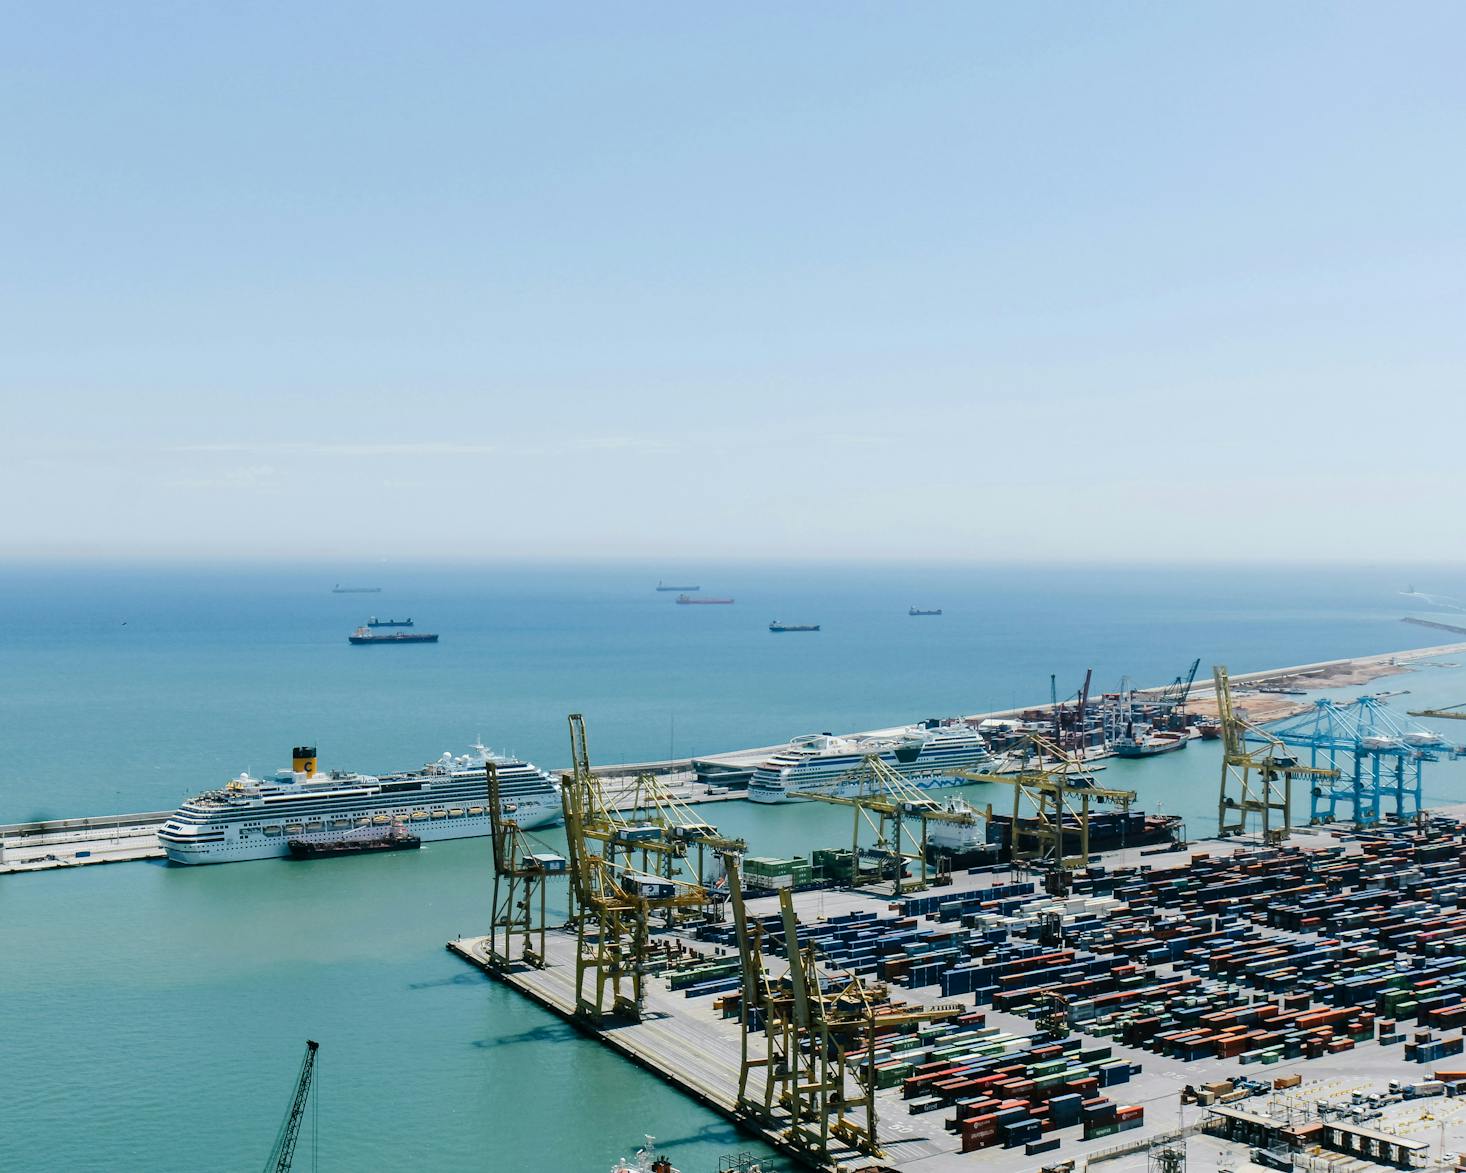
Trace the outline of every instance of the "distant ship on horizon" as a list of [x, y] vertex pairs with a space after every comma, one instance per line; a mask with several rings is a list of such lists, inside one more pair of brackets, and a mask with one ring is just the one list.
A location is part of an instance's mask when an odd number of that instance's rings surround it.
[[732, 598], [716, 598], [712, 597], [702, 598], [694, 598], [686, 594], [679, 594], [675, 601], [679, 605], [731, 605], [736, 601]]
[[913, 617], [922, 616], [941, 616], [943, 612], [941, 608], [933, 609], [922, 609], [913, 605], [909, 609], [908, 614]]
[[817, 632], [821, 629], [819, 624], [808, 625], [790, 624], [784, 624], [776, 620], [769, 623], [769, 631], [774, 633], [791, 632]]
[[701, 589], [699, 585], [685, 586], [667, 585], [660, 581], [654, 590], [661, 592], [695, 592]]
[[350, 594], [381, 593], [382, 587], [355, 587], [343, 586], [338, 583], [333, 586], [331, 593], [342, 594]]
[[439, 639], [438, 634], [422, 632], [401, 630], [386, 632], [378, 632], [364, 626], [356, 629], [349, 637], [349, 642], [354, 645], [415, 643], [436, 643]]

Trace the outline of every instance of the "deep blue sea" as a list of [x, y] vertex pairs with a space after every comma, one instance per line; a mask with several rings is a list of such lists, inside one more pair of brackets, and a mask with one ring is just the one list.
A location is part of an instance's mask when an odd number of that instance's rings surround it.
[[[479, 739], [555, 769], [567, 761], [566, 712], [587, 714], [594, 761], [634, 761], [771, 744], [811, 730], [847, 731], [1047, 700], [1051, 672], [1067, 697], [1093, 666], [1096, 689], [1169, 682], [1197, 656], [1237, 672], [1450, 642], [1457, 637], [1400, 623], [1427, 608], [1399, 593], [1411, 583], [1438, 596], [1466, 597], [1466, 570], [1364, 568], [788, 567], [662, 563], [658, 566], [0, 567], [0, 821], [166, 808], [245, 769], [257, 774], [287, 764], [292, 744], [317, 744], [324, 766], [376, 771], [414, 766]], [[321, 1168], [605, 1170], [647, 1131], [661, 1138], [684, 1173], [715, 1170], [719, 1154], [751, 1145], [717, 1118], [450, 958], [443, 942], [482, 930], [488, 899], [487, 843], [468, 839], [401, 856], [304, 865], [275, 861], [192, 869], [136, 863], [0, 878], [0, 1169], [257, 1169], [275, 1136], [307, 1035], [322, 1040], [319, 1155]], [[1199, 744], [1164, 760], [1111, 764], [1106, 783], [1136, 786], [1146, 807], [1185, 813], [1193, 837], [1215, 826], [1216, 749]], [[845, 842], [847, 817], [820, 806], [751, 809], [737, 802], [707, 809], [766, 855]], [[1466, 701], [1466, 668], [1425, 668], [1370, 688], [1411, 689], [1410, 705]], [[438, 645], [352, 648], [346, 635], [371, 614], [413, 617]], [[652, 589], [660, 578], [737, 599], [729, 607], [682, 607]], [[1430, 800], [1466, 799], [1466, 768], [1443, 762], [1426, 778]], [[771, 635], [774, 620], [822, 624], [817, 635]], [[379, 595], [332, 595], [334, 583], [382, 586]], [[909, 605], [943, 608], [941, 618], [909, 618]]]

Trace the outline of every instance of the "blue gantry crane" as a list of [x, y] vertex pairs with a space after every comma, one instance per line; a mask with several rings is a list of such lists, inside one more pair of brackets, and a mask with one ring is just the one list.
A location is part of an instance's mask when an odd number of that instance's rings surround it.
[[[1337, 771], [1337, 777], [1316, 777], [1311, 790], [1310, 823], [1347, 821], [1361, 827], [1378, 824], [1385, 816], [1398, 820], [1412, 819], [1421, 810], [1423, 764], [1439, 758], [1439, 751], [1450, 751], [1452, 747], [1440, 734], [1394, 713], [1379, 697], [1367, 695], [1347, 703], [1321, 698], [1307, 711], [1267, 727], [1266, 733], [1288, 746], [1309, 752], [1309, 765]], [[1257, 735], [1248, 733], [1248, 740], [1259, 740]]]

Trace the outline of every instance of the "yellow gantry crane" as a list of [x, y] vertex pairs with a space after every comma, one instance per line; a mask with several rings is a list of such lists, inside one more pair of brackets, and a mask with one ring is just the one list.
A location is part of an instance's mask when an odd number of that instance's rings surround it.
[[[749, 922], [742, 898], [736, 856], [728, 860], [731, 902], [741, 965], [740, 1015], [742, 1050], [738, 1096], [739, 1111], [781, 1131], [784, 1140], [821, 1167], [833, 1162], [832, 1146], [838, 1143], [872, 1156], [883, 1156], [878, 1133], [875, 1066], [876, 1040], [881, 1032], [905, 1025], [951, 1018], [964, 1012], [957, 1004], [925, 1008], [890, 1005], [888, 988], [850, 975], [834, 980], [819, 969], [812, 946], [800, 947], [792, 894], [784, 889], [779, 896], [788, 968], [782, 978], [774, 978], [766, 966], [760, 925]], [[751, 1036], [762, 1027], [763, 1048], [757, 1047]]]
[[[877, 754], [865, 755], [859, 768], [821, 787], [792, 791], [790, 796], [854, 808], [850, 888], [860, 887], [860, 842], [862, 822], [875, 833], [875, 858], [894, 863], [893, 895], [924, 889], [928, 882], [927, 832], [930, 821], [975, 827], [982, 818], [972, 809], [951, 808], [919, 790]], [[854, 795], [837, 795], [833, 790], [855, 779], [859, 786]], [[917, 865], [917, 877], [909, 883], [902, 878], [907, 862]]]
[[[1074, 865], [1087, 866], [1090, 858], [1089, 841], [1091, 806], [1112, 803], [1126, 813], [1137, 796], [1134, 791], [1097, 786], [1082, 760], [1040, 734], [1031, 734], [1029, 738], [1036, 755], [1032, 767], [1026, 762], [1016, 774], [976, 770], [958, 772], [958, 776], [968, 781], [1005, 784], [1014, 787], [1013, 821], [1010, 833], [1011, 857], [1015, 866], [1038, 864], [1063, 870]], [[1031, 837], [1021, 833], [1020, 819], [1025, 799], [1034, 811]], [[1072, 857], [1066, 848], [1077, 839], [1078, 854]]]
[[496, 761], [487, 757], [486, 767], [493, 861], [492, 911], [488, 941], [488, 958], [492, 969], [502, 972], [520, 960], [538, 969], [546, 965], [546, 936], [545, 883], [550, 876], [563, 876], [568, 868], [565, 858], [533, 842], [514, 817], [514, 805], [503, 801]]
[[[614, 807], [590, 766], [583, 715], [569, 715], [573, 769], [561, 779], [573, 902], [571, 921], [577, 935], [576, 1014], [598, 1024], [607, 1013], [639, 1022], [644, 1008], [644, 978], [650, 953], [651, 922], [655, 915], [670, 920], [706, 915], [715, 902], [703, 880], [677, 876], [677, 861], [686, 861], [689, 842], [723, 843], [731, 853], [742, 841], [721, 839], [714, 829], [689, 814], [670, 822], [638, 818]], [[696, 824], [709, 832], [699, 839], [691, 828]], [[661, 817], [666, 820], [673, 805], [669, 802]]]
[[[1292, 823], [1292, 784], [1295, 777], [1338, 778], [1339, 770], [1305, 766], [1281, 740], [1247, 720], [1234, 707], [1227, 667], [1213, 666], [1214, 686], [1224, 750], [1219, 797], [1219, 837], [1246, 834], [1249, 815], [1260, 814], [1262, 838], [1265, 843], [1286, 840]], [[1245, 739], [1248, 733], [1264, 742], [1249, 750]], [[1273, 827], [1273, 814], [1280, 816], [1280, 826]]]

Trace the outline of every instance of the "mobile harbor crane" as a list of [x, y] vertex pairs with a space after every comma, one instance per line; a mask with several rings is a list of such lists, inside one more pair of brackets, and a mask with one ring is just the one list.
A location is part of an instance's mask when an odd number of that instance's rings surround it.
[[306, 1040], [306, 1051], [298, 1077], [291, 1105], [283, 1122], [265, 1167], [265, 1173], [287, 1173], [291, 1170], [300, 1127], [312, 1084], [319, 1044], [313, 1040]]

